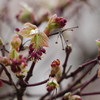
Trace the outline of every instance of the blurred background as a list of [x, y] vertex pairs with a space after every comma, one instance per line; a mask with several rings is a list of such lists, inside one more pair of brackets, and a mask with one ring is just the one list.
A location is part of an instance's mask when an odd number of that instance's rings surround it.
[[[100, 0], [0, 0], [0, 37], [3, 39], [4, 43], [8, 43], [11, 39], [11, 38], [14, 33], [15, 28], [22, 28], [24, 23], [19, 18], [18, 20], [18, 15], [23, 8], [21, 4], [23, 2], [29, 6], [32, 10], [33, 14], [34, 17], [33, 17], [36, 22], [38, 26], [41, 31], [43, 30], [47, 23], [46, 19], [41, 19], [41, 15], [44, 14], [52, 16], [53, 14], [57, 14], [57, 16], [63, 17], [67, 19], [67, 23], [64, 29], [78, 26], [79, 28], [72, 29], [75, 31], [67, 31], [63, 33], [64, 37], [65, 40], [69, 40], [69, 43], [71, 43], [73, 48], [68, 62], [68, 66], [72, 65], [72, 69], [69, 71], [72, 71], [76, 69], [79, 65], [87, 61], [87, 60], [94, 59], [97, 55], [97, 46], [95, 40], [99, 38], [100, 38]], [[55, 43], [57, 39], [57, 35], [53, 36], [51, 36], [49, 42], [49, 46], [50, 47], [46, 48], [47, 52], [42, 59], [36, 65], [34, 71], [34, 76], [30, 79], [30, 83], [34, 83], [42, 81], [48, 78], [50, 70], [50, 65], [52, 61], [56, 59], [60, 59], [61, 60], [61, 64], [63, 64], [65, 57], [65, 53], [63, 49], [62, 51], [62, 46], [61, 39], [58, 39], [58, 44], [55, 44]], [[39, 86], [35, 87], [27, 88], [26, 93], [31, 94], [29, 95], [33, 95], [36, 97], [25, 97], [25, 99], [23, 100], [39, 100], [39, 96], [40, 96], [46, 93], [45, 83], [44, 85]], [[97, 81], [92, 83], [83, 91], [90, 92], [99, 91], [100, 89], [100, 81], [99, 77]], [[8, 85], [4, 85], [4, 87], [0, 90], [0, 94], [6, 94], [9, 92], [13, 92], [12, 88]], [[100, 100], [100, 95], [96, 95], [94, 96], [87, 96], [81, 97], [85, 100]], [[93, 76], [93, 75], [97, 70], [98, 66], [92, 70], [92, 72], [83, 80], [86, 80]], [[63, 88], [68, 84], [70, 80], [67, 80], [62, 83], [63, 84]], [[2, 77], [6, 78], [5, 74], [2, 74]], [[23, 52], [26, 56], [27, 56], [27, 52]], [[16, 81], [15, 75], [13, 75], [13, 77]], [[8, 98], [6, 99], [0, 99], [1, 100], [8, 100]], [[56, 31], [59, 31], [55, 29], [52, 33]], [[7, 46], [8, 50], [9, 49], [11, 47]]]

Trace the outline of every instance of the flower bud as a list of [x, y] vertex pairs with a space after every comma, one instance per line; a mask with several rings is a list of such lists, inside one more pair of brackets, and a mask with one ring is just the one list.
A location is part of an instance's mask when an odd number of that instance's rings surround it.
[[63, 100], [66, 100], [70, 97], [71, 93], [72, 92], [70, 92], [66, 93], [63, 97]]
[[52, 78], [52, 76], [47, 83], [46, 87], [47, 85], [47, 91], [51, 91], [57, 88], [59, 85], [57, 82], [56, 78]]
[[58, 59], [56, 60], [55, 60], [51, 63], [51, 67], [55, 66], [59, 66], [60, 64], [60, 60]]
[[47, 25], [47, 26], [44, 31], [46, 35], [49, 35], [51, 30], [57, 28], [63, 28], [66, 24], [67, 20], [65, 18], [61, 17], [57, 17], [57, 15], [55, 13], [49, 20], [48, 24]]
[[58, 59], [56, 60], [54, 60], [51, 64], [52, 70], [51, 68], [50, 76], [54, 76], [53, 75], [56, 77], [57, 81], [59, 81], [62, 75], [62, 66], [60, 66], [60, 60]]
[[24, 77], [26, 75], [24, 75], [27, 70], [26, 66], [27, 68], [27, 62], [26, 64], [27, 58], [25, 57], [22, 56], [24, 55], [19, 55], [16, 57], [11, 59], [12, 63], [11, 64], [11, 68], [12, 72], [16, 74], [16, 76], [20, 77], [18, 76]]
[[65, 50], [67, 54], [68, 53], [71, 53], [72, 49], [72, 44], [68, 44]]
[[15, 31], [18, 32], [21, 30], [18, 28], [16, 28]]
[[17, 34], [15, 34], [12, 38], [11, 42], [10, 43], [10, 44], [12, 48], [12, 49], [16, 49], [18, 51], [21, 44], [21, 40]]
[[32, 10], [29, 6], [24, 3], [21, 3], [21, 4], [23, 8], [24, 9], [20, 11], [16, 16], [16, 17], [19, 21], [23, 23], [28, 22], [34, 23], [34, 14]]

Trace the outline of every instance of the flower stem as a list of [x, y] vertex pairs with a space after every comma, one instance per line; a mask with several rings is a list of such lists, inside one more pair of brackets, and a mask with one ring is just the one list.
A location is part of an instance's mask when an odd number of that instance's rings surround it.
[[35, 65], [35, 62], [33, 60], [31, 67], [28, 72], [27, 77], [26, 75], [25, 81], [28, 82], [28, 81], [32, 75], [33, 70]]

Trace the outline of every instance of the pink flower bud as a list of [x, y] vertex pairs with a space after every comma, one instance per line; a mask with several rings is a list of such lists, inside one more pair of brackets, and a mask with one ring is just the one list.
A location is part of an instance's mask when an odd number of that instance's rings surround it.
[[15, 31], [18, 32], [21, 30], [18, 28], [16, 28]]
[[46, 53], [46, 50], [44, 48], [40, 48], [40, 50], [42, 53]]
[[54, 66], [59, 66], [60, 64], [60, 60], [58, 59], [56, 60], [54, 60], [51, 64], [52, 68]]
[[51, 86], [47, 85], [47, 91], [49, 91], [49, 92], [55, 89], [55, 86], [53, 85], [49, 85]]
[[63, 28], [66, 24], [67, 20], [65, 18], [61, 17], [57, 17], [57, 15], [55, 13], [49, 20], [48, 24], [44, 31], [46, 35], [49, 35], [51, 30], [57, 28]]
[[65, 18], [61, 17], [57, 17], [56, 13], [55, 15], [53, 15], [50, 19], [48, 23], [48, 25], [50, 29], [51, 30], [55, 28], [61, 28], [65, 26], [67, 21]]
[[30, 49], [33, 47], [34, 43], [31, 43], [29, 46]]
[[47, 91], [51, 91], [55, 89], [59, 86], [57, 82], [56, 78], [50, 78], [49, 81], [48, 80], [46, 87], [47, 85]]

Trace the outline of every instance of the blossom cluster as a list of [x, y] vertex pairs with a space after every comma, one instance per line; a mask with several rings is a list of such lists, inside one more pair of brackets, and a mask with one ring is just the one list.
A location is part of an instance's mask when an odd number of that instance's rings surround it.
[[51, 91], [55, 89], [59, 86], [58, 82], [62, 75], [62, 72], [60, 64], [60, 60], [58, 59], [54, 60], [51, 64], [51, 68], [53, 69], [51, 69], [49, 81], [47, 83], [47, 91]]

